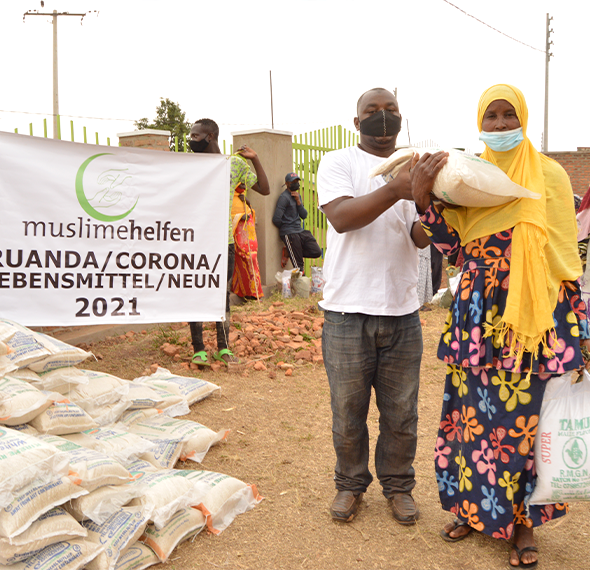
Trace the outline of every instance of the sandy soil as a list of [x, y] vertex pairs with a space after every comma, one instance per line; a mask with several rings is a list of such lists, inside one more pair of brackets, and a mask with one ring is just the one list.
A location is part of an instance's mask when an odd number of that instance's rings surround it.
[[[266, 361], [267, 371], [185, 371], [180, 367], [190, 356], [188, 328], [177, 325], [130, 337], [109, 339], [90, 347], [102, 359], [87, 366], [130, 379], [143, 374], [155, 362], [172, 370], [201, 377], [222, 386], [221, 395], [194, 405], [189, 417], [213, 429], [232, 428], [227, 442], [212, 449], [203, 461], [203, 469], [225, 473], [256, 485], [265, 499], [253, 510], [238, 517], [228, 529], [218, 536], [202, 534], [178, 547], [164, 566], [176, 570], [225, 568], [232, 569], [458, 569], [508, 569], [509, 544], [473, 533], [464, 541], [454, 544], [442, 542], [438, 530], [453, 517], [440, 509], [434, 472], [433, 453], [443, 389], [444, 366], [434, 357], [445, 313], [441, 308], [422, 312], [425, 348], [422, 364], [418, 452], [416, 459], [417, 485], [414, 494], [421, 511], [421, 519], [415, 527], [401, 527], [393, 519], [377, 482], [370, 486], [357, 518], [350, 524], [334, 523], [328, 512], [335, 491], [332, 478], [335, 459], [331, 438], [331, 419], [328, 384], [323, 364], [296, 364], [296, 356], [278, 352]], [[536, 532], [540, 561], [539, 568], [564, 570], [586, 568], [590, 547], [590, 503], [571, 504], [570, 515], [545, 525]], [[181, 355], [175, 359], [164, 356], [159, 347], [165, 341], [181, 345]], [[369, 417], [372, 450], [378, 430], [378, 416], [373, 402]], [[253, 304], [233, 310], [243, 315], [267, 310], [271, 299], [260, 306]], [[284, 308], [300, 311], [315, 302], [291, 301]], [[294, 374], [288, 377], [276, 364], [291, 359]], [[177, 464], [181, 468], [199, 468], [195, 463]]]

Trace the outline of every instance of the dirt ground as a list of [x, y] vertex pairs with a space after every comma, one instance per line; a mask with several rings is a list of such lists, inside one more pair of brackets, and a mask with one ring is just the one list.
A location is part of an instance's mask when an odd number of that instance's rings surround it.
[[[444, 365], [434, 356], [446, 311], [436, 308], [421, 313], [425, 343], [419, 402], [419, 436], [416, 462], [417, 484], [414, 494], [421, 511], [421, 520], [413, 528], [395, 524], [377, 481], [369, 488], [357, 517], [350, 524], [334, 523], [328, 512], [335, 492], [332, 478], [335, 459], [331, 437], [331, 418], [327, 377], [322, 364], [294, 364], [291, 377], [275, 364], [294, 358], [279, 352], [265, 361], [268, 371], [186, 371], [180, 367], [190, 356], [188, 326], [167, 326], [130, 337], [115, 337], [90, 346], [100, 361], [83, 365], [130, 379], [141, 375], [155, 362], [173, 371], [206, 379], [221, 386], [221, 395], [193, 405], [188, 417], [216, 431], [224, 427], [232, 430], [227, 442], [211, 449], [203, 461], [202, 469], [225, 473], [257, 486], [264, 500], [252, 510], [240, 516], [219, 537], [204, 533], [177, 548], [167, 563], [154, 567], [176, 570], [225, 568], [230, 569], [417, 569], [463, 570], [508, 568], [508, 543], [474, 533], [462, 542], [452, 544], [441, 541], [439, 530], [453, 515], [441, 511], [434, 471], [433, 452], [443, 391]], [[571, 504], [570, 515], [536, 530], [540, 561], [539, 568], [564, 570], [587, 568], [590, 551], [590, 503]], [[259, 304], [254, 303], [232, 309], [232, 315], [265, 311], [276, 297]], [[181, 345], [180, 358], [173, 359], [163, 355], [159, 347], [164, 341]], [[373, 401], [369, 417], [372, 450], [378, 431], [378, 415]], [[305, 310], [318, 301], [286, 301], [285, 309]], [[177, 464], [181, 468], [199, 468], [198, 463]]]

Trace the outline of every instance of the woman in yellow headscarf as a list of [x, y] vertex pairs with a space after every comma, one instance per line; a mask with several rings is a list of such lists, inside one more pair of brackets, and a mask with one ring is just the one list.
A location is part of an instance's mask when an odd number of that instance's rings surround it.
[[513, 86], [501, 84], [487, 89], [481, 97], [478, 110], [478, 128], [486, 148], [481, 157], [501, 168], [513, 181], [539, 194], [539, 200], [521, 199], [493, 208], [436, 207], [421, 179], [440, 157], [426, 154], [416, 160], [412, 170], [414, 197], [423, 225], [435, 245], [448, 256], [462, 247], [464, 258], [463, 273], [442, 334], [437, 356], [447, 363], [445, 393], [435, 453], [436, 473], [442, 507], [455, 514], [455, 522], [445, 526], [440, 535], [452, 543], [464, 538], [474, 529], [499, 539], [513, 540], [509, 564], [531, 569], [538, 563], [532, 528], [567, 513], [567, 505], [528, 505], [535, 479], [533, 444], [547, 378], [584, 366], [579, 344], [590, 337], [585, 310], [576, 280], [582, 274], [576, 244], [577, 232], [572, 191], [567, 174], [559, 164], [536, 151], [526, 135], [528, 110], [522, 93]]

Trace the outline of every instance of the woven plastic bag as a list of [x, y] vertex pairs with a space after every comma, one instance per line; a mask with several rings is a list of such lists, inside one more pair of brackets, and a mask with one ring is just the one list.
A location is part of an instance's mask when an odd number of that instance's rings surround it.
[[432, 154], [444, 150], [449, 153], [448, 160], [435, 179], [433, 190], [435, 196], [447, 203], [460, 206], [475, 207], [489, 207], [501, 205], [519, 198], [539, 199], [540, 195], [529, 190], [511, 181], [509, 177], [499, 168], [491, 163], [476, 156], [454, 149], [428, 148], [405, 148], [397, 151], [369, 173], [370, 178], [381, 174], [386, 182], [394, 179], [405, 164], [416, 154], [421, 155], [427, 152]]
[[585, 370], [580, 382], [575, 383], [578, 378], [578, 372], [574, 371], [558, 377], [550, 379], [546, 387], [534, 444], [535, 466], [538, 477], [529, 504], [546, 504], [577, 501], [590, 501], [590, 374]]

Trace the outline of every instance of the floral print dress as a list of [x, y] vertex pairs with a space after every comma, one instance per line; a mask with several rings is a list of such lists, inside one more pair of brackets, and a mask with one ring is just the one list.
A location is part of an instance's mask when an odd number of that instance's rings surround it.
[[[547, 341], [556, 355], [549, 359], [540, 353], [534, 360], [528, 352], [519, 367], [495, 334], [484, 338], [486, 323], [492, 326], [499, 322], [505, 308], [509, 282], [512, 229], [467, 243], [463, 248], [464, 262], [461, 280], [448, 314], [438, 349], [438, 357], [448, 364], [440, 425], [435, 450], [436, 475], [442, 507], [475, 529], [496, 538], [510, 539], [517, 523], [530, 527], [537, 526], [567, 513], [567, 504], [529, 505], [528, 500], [536, 482], [533, 445], [547, 378], [584, 366], [579, 347], [580, 338], [590, 338], [585, 306], [577, 283], [562, 282], [554, 315], [556, 339]], [[436, 247], [446, 255], [454, 254], [460, 246], [459, 237], [432, 205], [421, 216], [422, 225]], [[532, 376], [526, 378], [532, 364]]]

